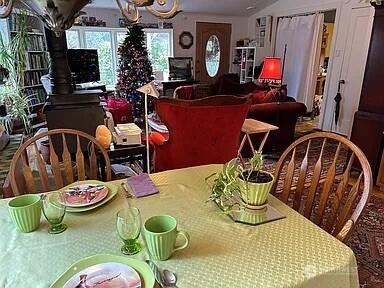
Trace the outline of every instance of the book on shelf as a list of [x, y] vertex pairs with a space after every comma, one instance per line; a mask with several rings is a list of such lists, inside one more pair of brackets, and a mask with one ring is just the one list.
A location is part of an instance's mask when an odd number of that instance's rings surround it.
[[32, 71], [24, 75], [24, 81], [25, 85], [23, 86], [29, 86], [40, 85], [41, 83], [41, 78], [45, 73], [46, 75], [45, 71], [41, 70], [43, 71]]
[[40, 69], [47, 68], [48, 66], [48, 61], [46, 56], [45, 53], [26, 53], [26, 69], [29, 70], [36, 69]]
[[44, 42], [43, 35], [29, 35], [29, 39], [26, 45], [26, 50], [29, 51], [46, 51]]

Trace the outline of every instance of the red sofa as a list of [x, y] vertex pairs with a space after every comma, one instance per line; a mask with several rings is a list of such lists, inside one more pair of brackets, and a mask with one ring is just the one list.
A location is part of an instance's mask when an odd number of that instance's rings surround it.
[[[229, 74], [219, 77], [217, 82], [212, 85], [194, 85], [192, 93], [190, 88], [186, 88], [189, 90], [187, 95], [189, 99], [200, 99], [212, 95], [233, 95], [247, 97], [251, 100], [251, 104], [247, 117], [277, 126], [280, 130], [272, 131], [264, 148], [264, 152], [269, 152], [272, 150], [283, 150], [289, 146], [294, 140], [295, 128], [298, 118], [305, 115], [307, 108], [305, 104], [297, 102], [292, 98], [287, 96], [286, 87], [284, 87], [278, 91], [269, 88], [256, 85], [252, 82], [241, 84], [236, 74]], [[260, 135], [253, 135], [252, 138], [256, 148], [261, 139]], [[182, 97], [187, 94], [180, 90], [178, 95]]]
[[165, 98], [155, 99], [155, 105], [157, 113], [169, 130], [169, 139], [164, 144], [159, 146], [155, 145], [155, 171], [158, 172], [168, 170], [208, 164], [223, 164], [236, 157], [239, 146], [241, 129], [250, 106], [248, 99], [243, 97], [227, 96], [216, 96], [202, 99], [189, 101]]

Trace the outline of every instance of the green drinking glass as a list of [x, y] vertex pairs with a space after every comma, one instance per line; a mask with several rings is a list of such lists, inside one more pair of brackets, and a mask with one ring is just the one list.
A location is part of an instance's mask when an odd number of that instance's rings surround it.
[[117, 228], [118, 234], [124, 243], [120, 251], [125, 255], [134, 255], [140, 252], [142, 248], [138, 240], [140, 234], [141, 228], [141, 217], [139, 209], [134, 207], [129, 207], [131, 208], [124, 209], [118, 212], [117, 217]]
[[47, 231], [51, 234], [58, 234], [63, 232], [67, 229], [67, 225], [63, 224], [62, 222], [64, 218], [66, 210], [65, 199], [60, 191], [55, 193], [43, 194], [41, 198], [42, 198], [42, 207], [43, 213], [50, 226]]

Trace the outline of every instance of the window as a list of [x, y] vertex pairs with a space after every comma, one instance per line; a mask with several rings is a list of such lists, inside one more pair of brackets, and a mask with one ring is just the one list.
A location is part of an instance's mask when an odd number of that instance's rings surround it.
[[85, 44], [86, 48], [98, 49], [100, 75], [101, 81], [107, 85], [115, 85], [115, 71], [113, 63], [111, 34], [110, 32], [90, 31], [85, 31]]
[[[69, 49], [85, 48], [98, 49], [100, 73], [102, 82], [108, 85], [115, 85], [116, 81], [116, 71], [118, 67], [118, 48], [123, 42], [127, 33], [125, 28], [79, 27], [75, 27], [65, 32]], [[168, 57], [173, 56], [173, 29], [144, 29], [146, 37], [146, 43], [151, 61], [153, 66], [153, 71], [168, 71]]]
[[125, 32], [118, 32], [116, 33], [118, 48], [124, 41], [127, 33]]
[[164, 71], [168, 70], [168, 57], [173, 56], [171, 50], [171, 33], [167, 32], [155, 32], [149, 29], [146, 33], [146, 42], [150, 58], [153, 65], [153, 71]]
[[219, 70], [220, 62], [220, 54], [221, 56], [220, 49], [220, 43], [218, 38], [216, 35], [212, 35], [208, 40], [206, 47], [206, 66], [207, 72], [210, 77], [215, 77], [217, 74]]
[[69, 49], [75, 49], [80, 48], [80, 44], [79, 31], [72, 30], [66, 31], [67, 45]]

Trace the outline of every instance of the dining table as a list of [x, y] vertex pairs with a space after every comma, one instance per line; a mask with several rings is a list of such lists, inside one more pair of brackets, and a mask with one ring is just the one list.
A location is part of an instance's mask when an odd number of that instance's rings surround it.
[[[174, 272], [177, 276], [177, 287], [262, 287], [355, 288], [359, 287], [356, 258], [350, 248], [271, 195], [267, 202], [286, 217], [282, 219], [256, 226], [235, 222], [218, 208], [216, 204], [209, 200], [210, 187], [205, 178], [222, 170], [222, 165], [207, 165], [152, 174], [150, 176], [159, 190], [158, 194], [142, 198], [127, 198], [126, 193], [120, 186], [122, 180], [111, 182], [119, 187], [119, 192], [111, 201], [96, 209], [82, 213], [66, 213], [64, 222], [69, 228], [61, 234], [54, 235], [47, 232], [47, 222], [43, 218], [38, 230], [31, 233], [20, 233], [11, 221], [7, 207], [8, 199], [0, 199], [0, 287], [27, 287], [42, 288], [49, 287], [67, 268], [80, 259], [98, 254], [122, 255], [120, 250], [122, 243], [118, 236], [116, 226], [116, 216], [118, 211], [130, 205], [139, 208], [143, 222], [150, 217], [156, 215], [171, 215], [178, 220], [178, 229], [187, 231], [190, 236], [190, 244], [188, 248], [177, 252], [167, 261], [155, 261], [158, 266]], [[143, 251], [131, 257], [141, 260], [150, 259], [144, 242], [140, 235]]]

